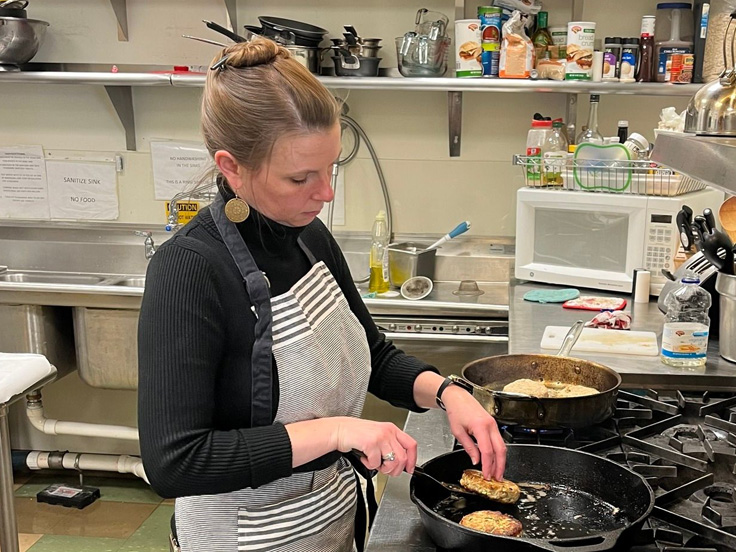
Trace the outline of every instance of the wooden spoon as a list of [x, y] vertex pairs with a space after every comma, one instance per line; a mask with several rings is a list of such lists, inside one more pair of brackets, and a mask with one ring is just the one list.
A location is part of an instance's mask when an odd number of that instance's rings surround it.
[[733, 196], [722, 203], [719, 209], [719, 217], [721, 225], [729, 236], [732, 242], [736, 242], [736, 196]]

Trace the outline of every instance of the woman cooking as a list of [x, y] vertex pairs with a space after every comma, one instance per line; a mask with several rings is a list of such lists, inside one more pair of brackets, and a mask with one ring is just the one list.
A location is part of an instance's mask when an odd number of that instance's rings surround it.
[[363, 512], [350, 455], [361, 458], [356, 465], [392, 476], [414, 471], [417, 443], [393, 424], [360, 419], [366, 390], [394, 405], [417, 411], [439, 405], [446, 409], [452, 431], [475, 463], [481, 462], [485, 478], [503, 478], [506, 450], [493, 418], [462, 388], [447, 383], [433, 367], [399, 351], [377, 330], [354, 284], [339, 247], [316, 215], [334, 197], [330, 184], [332, 167], [340, 153], [340, 105], [316, 78], [273, 41], [258, 39], [224, 48], [208, 72], [202, 104], [202, 133], [217, 168], [219, 193], [215, 201], [157, 251], [149, 266], [139, 325], [139, 425], [141, 452], [152, 487], [163, 497], [177, 497], [175, 513], [178, 536], [183, 551], [350, 551], [353, 547], [355, 519]]

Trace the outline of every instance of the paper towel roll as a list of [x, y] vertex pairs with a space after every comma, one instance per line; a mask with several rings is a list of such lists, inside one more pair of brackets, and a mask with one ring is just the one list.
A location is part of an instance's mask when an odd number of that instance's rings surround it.
[[635, 269], [633, 276], [633, 295], [635, 303], [648, 303], [650, 298], [650, 288], [651, 272], [645, 269]]
[[592, 81], [597, 82], [602, 82], [603, 62], [603, 52], [599, 51], [593, 51], [593, 66]]

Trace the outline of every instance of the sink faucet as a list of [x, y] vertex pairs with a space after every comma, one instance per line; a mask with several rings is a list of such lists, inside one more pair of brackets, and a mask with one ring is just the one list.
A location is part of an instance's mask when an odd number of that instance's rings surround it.
[[217, 193], [214, 181], [207, 180], [192, 189], [180, 191], [169, 200], [169, 214], [167, 218], [167, 223], [164, 229], [168, 232], [176, 232], [179, 228], [179, 209], [178, 204], [181, 200], [188, 199], [201, 199], [209, 201], [213, 201]]
[[150, 260], [156, 252], [156, 249], [152, 235], [152, 232], [146, 231], [135, 231], [135, 234], [139, 236], [145, 237], [144, 243], [145, 251], [145, 259]]

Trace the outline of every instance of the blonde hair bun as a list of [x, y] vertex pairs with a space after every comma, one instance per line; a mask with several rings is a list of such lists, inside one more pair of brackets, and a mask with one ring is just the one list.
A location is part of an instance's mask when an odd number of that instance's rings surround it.
[[272, 40], [260, 37], [256, 37], [252, 41], [239, 43], [230, 46], [225, 50], [225, 54], [228, 55], [227, 65], [234, 67], [252, 67], [271, 63], [278, 58], [286, 59], [290, 57], [289, 51]]

